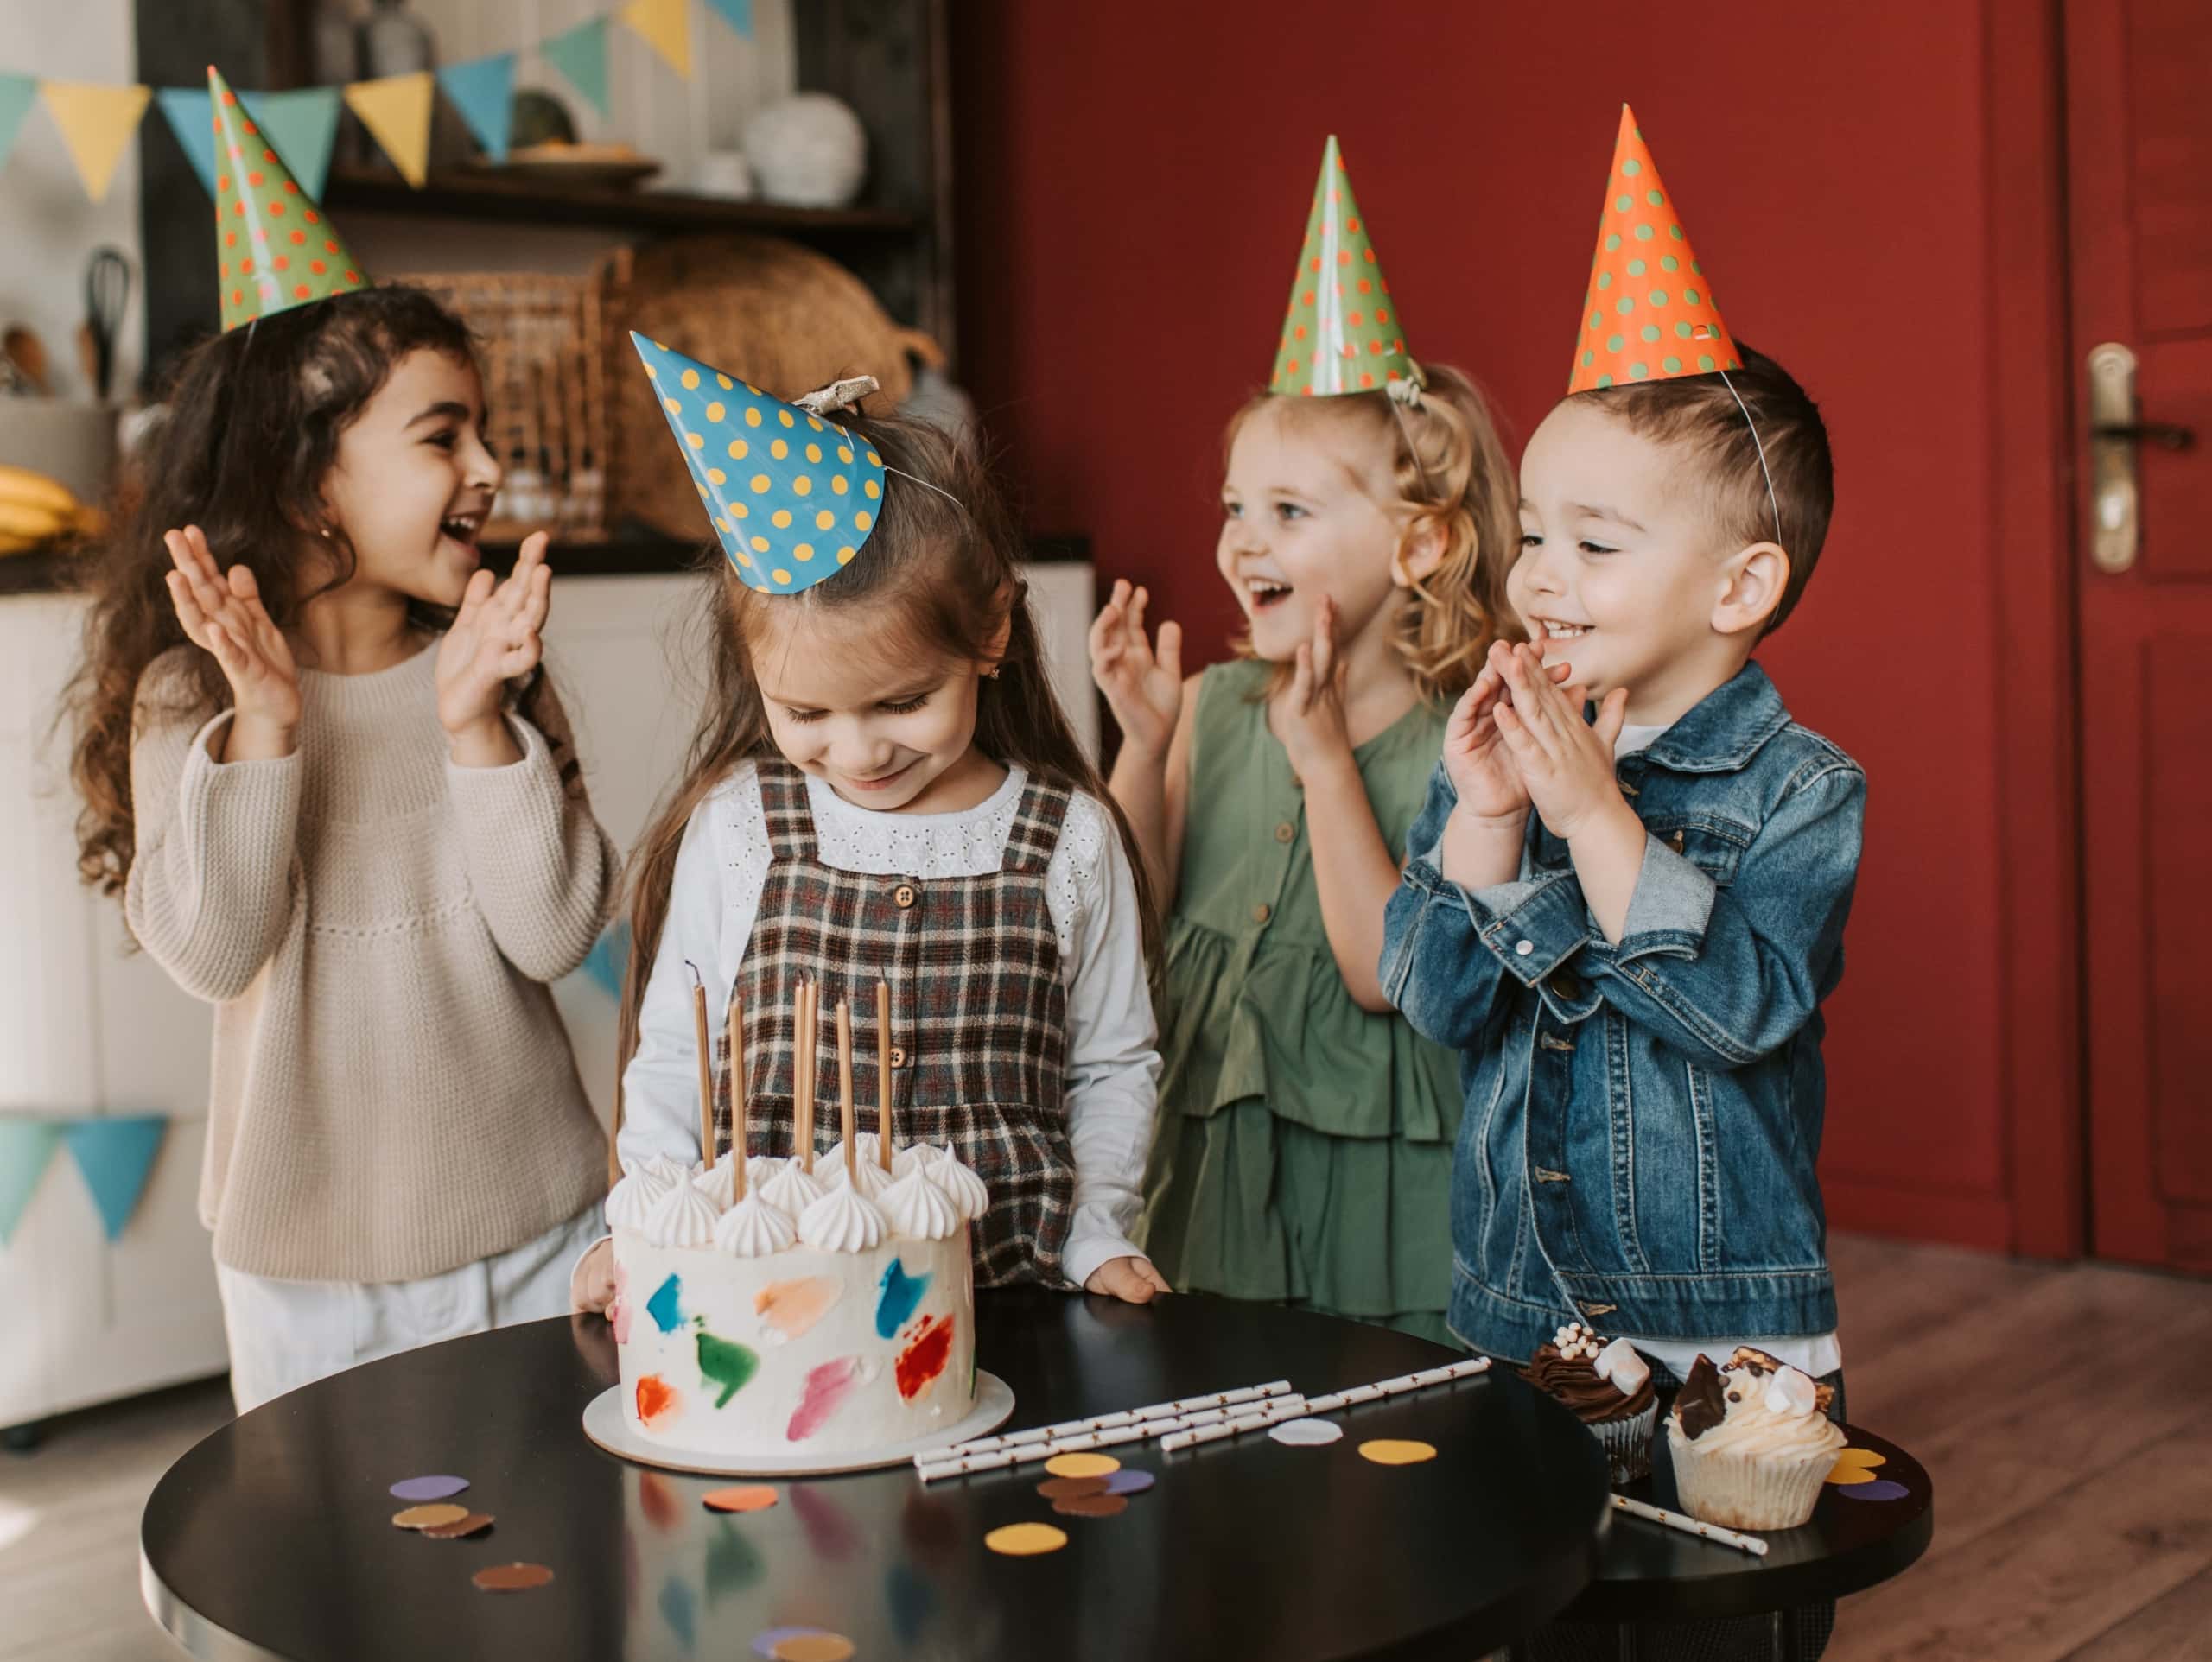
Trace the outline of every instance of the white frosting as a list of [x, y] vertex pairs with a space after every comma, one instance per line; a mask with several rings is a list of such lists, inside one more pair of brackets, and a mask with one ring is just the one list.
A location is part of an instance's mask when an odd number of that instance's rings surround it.
[[1649, 1379], [1649, 1367], [1630, 1341], [1622, 1338], [1613, 1341], [1599, 1352], [1593, 1361], [1593, 1368], [1599, 1377], [1607, 1380], [1624, 1397], [1633, 1397]]
[[760, 1186], [764, 1198], [796, 1216], [803, 1215], [804, 1210], [826, 1192], [824, 1184], [817, 1177], [807, 1173], [795, 1158], [786, 1162]]
[[797, 1226], [786, 1212], [764, 1198], [757, 1188], [724, 1213], [714, 1229], [713, 1242], [716, 1248], [736, 1258], [764, 1258], [791, 1247], [797, 1238]]
[[735, 1164], [734, 1156], [725, 1156], [720, 1162], [692, 1178], [692, 1185], [710, 1200], [719, 1210], [726, 1210], [735, 1203]]
[[787, 1163], [781, 1158], [762, 1154], [754, 1154], [747, 1158], [746, 1168], [748, 1189], [766, 1186]]
[[947, 1239], [961, 1228], [961, 1212], [950, 1196], [925, 1171], [915, 1168], [885, 1188], [878, 1200], [895, 1234], [921, 1240]]
[[982, 1217], [988, 1210], [989, 1202], [988, 1190], [978, 1176], [953, 1155], [949, 1148], [936, 1151], [921, 1168], [927, 1177], [943, 1189], [958, 1209], [962, 1219], [971, 1222]]
[[[861, 1193], [873, 1200], [879, 1199], [884, 1191], [892, 1185], [893, 1179], [873, 1160], [861, 1158], [855, 1161], [850, 1178]], [[830, 1186], [834, 1188], [845, 1186], [849, 1179], [842, 1157], [840, 1153], [830, 1169], [831, 1175]]]
[[798, 1234], [804, 1244], [826, 1252], [855, 1253], [867, 1252], [880, 1245], [889, 1229], [883, 1210], [857, 1189], [840, 1184], [809, 1205], [799, 1217]]
[[683, 1163], [661, 1156], [653, 1156], [646, 1161], [642, 1170], [651, 1175], [659, 1187], [663, 1189], [687, 1178], [703, 1169], [700, 1163]]
[[1817, 1407], [1817, 1390], [1810, 1377], [1794, 1367], [1784, 1367], [1769, 1380], [1765, 1398], [1765, 1405], [1770, 1412], [1786, 1417], [1801, 1417], [1813, 1413]]
[[927, 1145], [910, 1144], [895, 1150], [893, 1156], [893, 1177], [902, 1177], [927, 1164], [934, 1153]]
[[1794, 1367], [1784, 1367], [1763, 1379], [1748, 1367], [1730, 1367], [1720, 1369], [1725, 1403], [1723, 1418], [1692, 1440], [1682, 1431], [1680, 1401], [1669, 1419], [1670, 1445], [1678, 1449], [1688, 1443], [1703, 1456], [1811, 1459], [1841, 1448], [1846, 1441], [1843, 1430], [1818, 1409], [1817, 1390], [1810, 1378]]
[[[856, 1158], [860, 1163], [880, 1164], [880, 1141], [875, 1132], [858, 1132], [852, 1139]], [[833, 1145], [820, 1159], [842, 1167], [844, 1153], [844, 1143], [841, 1141]]]
[[678, 1182], [653, 1205], [642, 1228], [648, 1240], [659, 1246], [702, 1246], [712, 1241], [720, 1212], [714, 1202], [689, 1182]]
[[653, 1205], [669, 1188], [649, 1167], [630, 1170], [610, 1190], [605, 1206], [605, 1215], [610, 1229], [616, 1227], [642, 1228]]

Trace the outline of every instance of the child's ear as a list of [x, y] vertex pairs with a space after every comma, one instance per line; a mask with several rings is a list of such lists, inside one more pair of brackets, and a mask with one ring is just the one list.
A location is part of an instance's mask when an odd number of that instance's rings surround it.
[[995, 630], [977, 667], [979, 673], [987, 676], [995, 676], [1006, 655], [1013, 628], [1013, 617], [1010, 611]]
[[1447, 539], [1445, 524], [1435, 516], [1422, 513], [1402, 535], [1390, 566], [1393, 585], [1406, 589], [1430, 576], [1442, 564], [1446, 550]]
[[1717, 632], [1729, 636], [1763, 630], [1768, 618], [1781, 604], [1791, 575], [1789, 556], [1783, 548], [1773, 542], [1762, 542], [1747, 547], [1726, 562], [1724, 586], [1712, 613], [1712, 625]]

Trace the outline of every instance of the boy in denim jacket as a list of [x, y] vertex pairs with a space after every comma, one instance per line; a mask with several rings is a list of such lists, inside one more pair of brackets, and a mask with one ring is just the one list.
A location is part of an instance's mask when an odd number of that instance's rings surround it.
[[1453, 1174], [1452, 1329], [1476, 1349], [1520, 1362], [1569, 1320], [1628, 1338], [1678, 1380], [1700, 1350], [1721, 1360], [1745, 1342], [1840, 1386], [1837, 1319], [1815, 1166], [1825, 1106], [1820, 1005], [1837, 984], [1861, 840], [1865, 775], [1847, 753], [1792, 720], [1752, 650], [1792, 611], [1811, 577], [1832, 511], [1832, 463], [1820, 414], [1796, 383], [1772, 360], [1731, 342], [1741, 367], [1572, 392], [1532, 435], [1522, 461], [1522, 542], [1508, 593], [1535, 638], [1529, 646], [1499, 645], [1455, 711], [1402, 884], [1388, 909], [1382, 985], [1419, 1031], [1462, 1050], [1466, 1101]]

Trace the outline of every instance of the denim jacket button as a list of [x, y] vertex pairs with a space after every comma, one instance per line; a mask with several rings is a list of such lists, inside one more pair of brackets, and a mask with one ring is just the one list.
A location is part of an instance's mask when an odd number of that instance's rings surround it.
[[1573, 1001], [1581, 996], [1583, 990], [1577, 978], [1568, 972], [1562, 969], [1552, 977], [1548, 985], [1554, 995], [1564, 1000]]
[[1525, 957], [1531, 955], [1535, 950], [1534, 943], [1530, 941], [1524, 939], [1517, 942], [1514, 949], [1516, 955]]

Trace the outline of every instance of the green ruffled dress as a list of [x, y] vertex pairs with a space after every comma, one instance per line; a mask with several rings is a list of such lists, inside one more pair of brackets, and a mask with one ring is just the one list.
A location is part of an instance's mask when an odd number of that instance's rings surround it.
[[[1157, 1267], [1179, 1288], [1299, 1304], [1456, 1344], [1443, 1323], [1452, 1280], [1448, 1208], [1453, 1142], [1462, 1104], [1456, 1055], [1419, 1037], [1399, 1015], [1362, 1011], [1345, 987], [1325, 936], [1300, 789], [1285, 752], [1267, 727], [1268, 664], [1243, 661], [1209, 668], [1200, 681], [1190, 764], [1190, 805], [1160, 1001], [1163, 1107], [1147, 1180], [1146, 1246]], [[1419, 705], [1354, 753], [1384, 841], [1399, 857], [1440, 753], [1447, 711]]]

